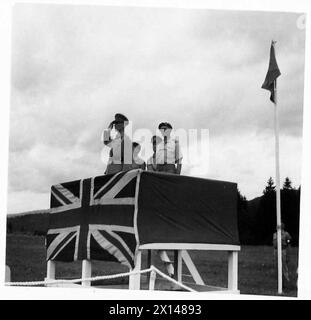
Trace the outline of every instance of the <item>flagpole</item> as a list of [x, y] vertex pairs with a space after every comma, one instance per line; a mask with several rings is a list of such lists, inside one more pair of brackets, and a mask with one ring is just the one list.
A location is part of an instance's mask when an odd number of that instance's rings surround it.
[[278, 110], [277, 87], [277, 79], [275, 79], [274, 84], [274, 97], [275, 101], [274, 106], [274, 114], [275, 136], [275, 157], [276, 179], [276, 197], [277, 219], [277, 245], [278, 267], [278, 294], [282, 294], [283, 290], [282, 289], [282, 260], [281, 227], [281, 207], [280, 180], [280, 176], [279, 153], [279, 133]]

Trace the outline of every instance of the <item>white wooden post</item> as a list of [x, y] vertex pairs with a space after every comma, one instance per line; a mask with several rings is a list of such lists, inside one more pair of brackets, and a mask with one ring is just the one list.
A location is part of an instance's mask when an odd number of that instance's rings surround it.
[[7, 283], [11, 282], [11, 271], [9, 267], [9, 266], [6, 265], [5, 270], [5, 282]]
[[[147, 250], [147, 268], [150, 268], [152, 264], [152, 250]], [[147, 276], [147, 282], [150, 282], [150, 277], [151, 273], [148, 273]]]
[[148, 250], [147, 253], [148, 253], [147, 258], [147, 268], [151, 268], [150, 267], [152, 263], [152, 250]]
[[51, 280], [55, 280], [56, 268], [56, 263], [54, 261], [48, 260], [47, 263], [47, 277], [46, 275], [45, 281]]
[[229, 251], [228, 254], [228, 290], [233, 291], [238, 291], [238, 252], [236, 251]]
[[149, 285], [149, 290], [154, 290], [155, 287], [156, 273], [153, 269], [150, 274]]
[[[92, 265], [90, 260], [83, 260], [82, 263], [82, 279], [89, 278], [91, 277], [92, 273]], [[91, 281], [82, 281], [82, 286], [87, 286], [87, 287], [91, 286]]]
[[182, 262], [183, 264], [182, 255], [182, 250], [178, 250], [177, 255], [177, 265], [175, 266], [176, 274], [176, 278], [175, 278], [178, 282], [182, 282]]
[[55, 279], [56, 269], [56, 263], [53, 261], [49, 260], [47, 263], [47, 279], [52, 280], [50, 279], [54, 280]]
[[[129, 280], [129, 289], [132, 290], [140, 290], [140, 274], [135, 274], [137, 275], [130, 275]], [[135, 272], [136, 271], [141, 271], [142, 251], [140, 250], [139, 250], [136, 256], [135, 266], [131, 271]]]

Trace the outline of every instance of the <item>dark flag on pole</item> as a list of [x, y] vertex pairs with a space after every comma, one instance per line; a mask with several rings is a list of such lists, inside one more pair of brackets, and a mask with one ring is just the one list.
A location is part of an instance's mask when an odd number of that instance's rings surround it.
[[275, 82], [277, 78], [281, 75], [281, 73], [278, 67], [275, 55], [275, 50], [274, 46], [276, 41], [272, 41], [271, 47], [270, 50], [270, 58], [268, 71], [264, 82], [262, 86], [262, 88], [270, 91], [271, 93], [270, 99], [274, 104], [275, 102]]

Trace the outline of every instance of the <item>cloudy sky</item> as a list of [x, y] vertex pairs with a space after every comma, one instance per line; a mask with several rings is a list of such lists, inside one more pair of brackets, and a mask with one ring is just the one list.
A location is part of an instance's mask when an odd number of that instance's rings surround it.
[[240, 190], [249, 199], [261, 195], [269, 176], [274, 176], [274, 144], [273, 105], [269, 100], [269, 92], [261, 88], [268, 66], [271, 39], [277, 40], [276, 50], [277, 60], [282, 74], [278, 82], [278, 93], [280, 124], [280, 150], [281, 180], [289, 176], [297, 188], [300, 183], [301, 171], [305, 31], [296, 24], [301, 14], [260, 12], [218, 11], [195, 9], [46, 5], [19, 4], [14, 7], [12, 33], [12, 85], [11, 90], [8, 213], [48, 208], [50, 186], [57, 183], [103, 174], [106, 166], [102, 155], [107, 153], [100, 141], [101, 132], [109, 123], [116, 112], [125, 113], [133, 122], [133, 129], [147, 128], [154, 131], [160, 121], [169, 121], [177, 129], [209, 129], [208, 155], [197, 154], [197, 162], [184, 164], [182, 174], [237, 182]]

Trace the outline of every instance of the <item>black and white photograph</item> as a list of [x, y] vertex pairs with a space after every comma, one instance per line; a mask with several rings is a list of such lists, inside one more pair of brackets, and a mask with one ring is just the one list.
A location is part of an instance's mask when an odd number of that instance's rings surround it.
[[158, 6], [43, 3], [15, 3], [12, 7], [11, 25], [10, 90], [8, 149], [5, 263], [5, 287], [18, 287], [69, 288], [73, 291], [83, 289], [106, 293], [119, 289], [129, 294], [133, 292], [165, 292], [166, 296], [198, 292], [205, 300], [212, 294], [299, 298], [301, 210], [303, 139], [306, 49], [306, 11], [239, 10]]

